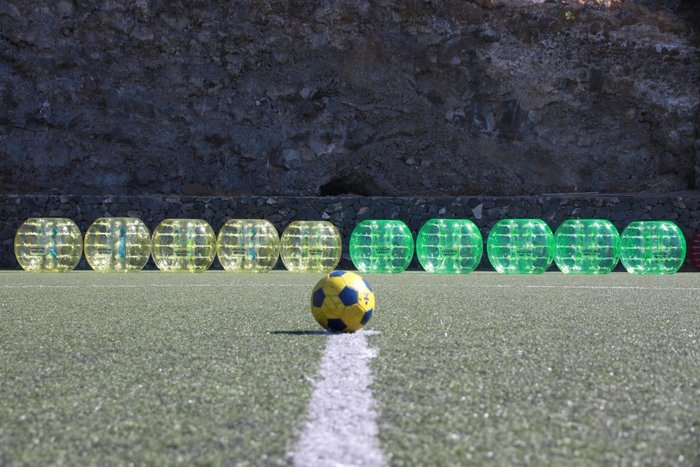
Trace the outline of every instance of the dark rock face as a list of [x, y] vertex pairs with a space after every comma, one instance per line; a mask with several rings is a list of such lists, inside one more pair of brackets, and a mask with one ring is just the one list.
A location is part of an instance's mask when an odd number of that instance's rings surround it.
[[200, 195], [271, 194], [450, 195], [561, 192], [661, 192], [700, 188], [700, 66], [696, 15], [688, 0], [533, 3], [526, 0], [347, 1], [173, 1], [0, 0], [0, 193], [142, 194], [153, 193]]

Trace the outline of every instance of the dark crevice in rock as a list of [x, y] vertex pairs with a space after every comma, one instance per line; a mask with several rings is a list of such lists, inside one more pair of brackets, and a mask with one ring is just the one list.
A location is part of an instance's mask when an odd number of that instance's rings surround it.
[[334, 196], [349, 195], [372, 196], [381, 195], [382, 193], [371, 178], [365, 177], [355, 173], [351, 173], [344, 175], [336, 176], [320, 187], [319, 191], [321, 196]]

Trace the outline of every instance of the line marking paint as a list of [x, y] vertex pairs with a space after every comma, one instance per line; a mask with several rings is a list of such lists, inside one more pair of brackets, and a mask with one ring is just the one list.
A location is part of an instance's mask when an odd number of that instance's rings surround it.
[[685, 287], [663, 286], [652, 286], [648, 287], [642, 286], [604, 286], [572, 285], [496, 285], [471, 285], [468, 287], [477, 288], [492, 288], [535, 289], [571, 289], [594, 290], [685, 290], [700, 291], [700, 287]]
[[1, 289], [113, 289], [156, 288], [221, 288], [244, 287], [307, 287], [307, 285], [301, 284], [247, 283], [235, 283], [230, 284], [110, 284], [103, 284], [59, 285], [0, 285]]
[[[0, 285], [0, 289], [103, 289], [156, 288], [223, 288], [246, 287], [307, 287], [307, 284], [253, 283], [232, 283], [228, 284], [113, 284], [51, 285]], [[700, 291], [700, 287], [651, 286], [606, 286], [584, 285], [521, 285], [499, 284], [461, 284], [457, 287], [469, 288], [498, 289], [558, 289], [591, 290], [650, 290], [687, 291]], [[412, 284], [412, 288], [438, 288], [442, 287], [455, 288], [455, 284]]]
[[296, 452], [291, 455], [294, 465], [299, 467], [362, 466], [383, 466], [387, 464], [379, 443], [378, 436], [377, 412], [370, 388], [372, 377], [369, 367], [369, 361], [377, 355], [376, 351], [368, 346], [366, 337], [376, 333], [371, 331], [360, 331], [352, 334], [333, 334], [329, 335], [321, 365], [309, 406], [309, 418], [300, 437]]

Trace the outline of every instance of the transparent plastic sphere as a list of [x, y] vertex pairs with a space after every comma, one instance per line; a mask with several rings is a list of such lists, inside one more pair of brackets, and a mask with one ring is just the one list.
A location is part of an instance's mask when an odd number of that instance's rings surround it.
[[560, 270], [566, 274], [606, 274], [612, 271], [618, 263], [620, 254], [620, 237], [618, 231], [610, 221], [602, 219], [569, 219], [561, 224], [555, 233], [555, 253], [554, 260]]
[[692, 263], [696, 270], [700, 271], [700, 230], [696, 231], [691, 240], [689, 254], [691, 263]]
[[400, 273], [408, 267], [413, 257], [414, 251], [414, 242], [412, 234], [407, 225], [399, 220], [366, 220], [359, 223], [352, 232], [349, 244], [350, 256], [353, 263], [358, 270], [365, 273]]
[[80, 230], [72, 220], [65, 218], [29, 218], [21, 225], [16, 233], [14, 241], [14, 250], [18, 262], [25, 271], [34, 272], [68, 272], [73, 270], [78, 264], [81, 258], [83, 249], [83, 240]]
[[152, 238], [152, 254], [155, 264], [161, 271], [170, 272], [202, 272], [207, 270], [214, 261], [216, 253], [216, 234], [206, 221], [199, 219], [165, 219], [154, 230]]
[[294, 272], [327, 273], [333, 271], [340, 261], [342, 250], [342, 240], [340, 232], [332, 223], [325, 221], [292, 221], [282, 233], [280, 244], [280, 256], [287, 270]]
[[279, 257], [280, 242], [278, 232], [272, 223], [263, 219], [230, 219], [220, 229], [217, 239], [217, 256], [224, 269], [231, 272], [246, 272], [257, 273], [270, 271], [275, 265]]
[[483, 255], [483, 238], [478, 228], [470, 219], [431, 219], [424, 224], [418, 233], [416, 241], [416, 254], [421, 265], [427, 272], [436, 273], [465, 274], [472, 272], [479, 264]]
[[554, 236], [550, 228], [542, 219], [501, 219], [490, 231], [487, 240], [487, 253], [489, 260], [496, 271], [505, 274], [535, 274], [544, 273], [552, 263], [555, 249]]
[[84, 248], [86, 258], [91, 267], [97, 272], [134, 272], [142, 270], [148, 261], [151, 250], [151, 238], [149, 229], [140, 219], [127, 217], [104, 217], [96, 219], [88, 229], [85, 235]]
[[626, 270], [633, 274], [673, 274], [678, 271], [685, 261], [686, 253], [686, 243], [684, 235], [680, 228], [673, 221], [636, 221], [629, 224], [621, 234], [621, 261]]

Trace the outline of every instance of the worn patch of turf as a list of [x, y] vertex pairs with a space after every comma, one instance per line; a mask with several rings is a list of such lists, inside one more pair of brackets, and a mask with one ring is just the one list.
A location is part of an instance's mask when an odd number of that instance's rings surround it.
[[[408, 273], [397, 276], [371, 276], [379, 304], [372, 328], [382, 332], [369, 342], [380, 351], [372, 365], [375, 381], [373, 387], [380, 411], [380, 438], [392, 465], [419, 465], [490, 464], [591, 465], [679, 464], [698, 465], [700, 459], [700, 274], [653, 277], [622, 274], [594, 277], [548, 274], [540, 276], [503, 276], [481, 272], [468, 276], [446, 276]], [[634, 289], [584, 287], [638, 287]]]
[[308, 309], [309, 293], [318, 276], [278, 274], [243, 276], [212, 272], [204, 274], [166, 274], [155, 272], [124, 275], [77, 272], [66, 274], [36, 274], [0, 272], [0, 464], [145, 464], [170, 465], [177, 463], [262, 465], [285, 461], [305, 420], [308, 401], [325, 343], [324, 334], [305, 331], [318, 329]]

